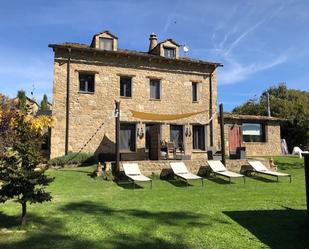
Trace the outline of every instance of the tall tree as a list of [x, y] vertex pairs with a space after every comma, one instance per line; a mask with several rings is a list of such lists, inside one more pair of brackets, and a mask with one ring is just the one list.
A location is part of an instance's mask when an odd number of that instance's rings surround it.
[[19, 110], [23, 112], [26, 112], [27, 110], [27, 99], [25, 91], [21, 90], [19, 92], [18, 90], [17, 96], [18, 100], [18, 104], [17, 105]]
[[38, 118], [34, 118], [24, 113], [13, 110], [10, 120], [10, 125], [14, 139], [12, 147], [7, 147], [3, 156], [0, 160], [0, 181], [2, 184], [0, 190], [0, 202], [3, 203], [10, 199], [15, 199], [22, 205], [22, 220], [21, 224], [25, 226], [27, 214], [27, 203], [40, 203], [51, 200], [51, 194], [45, 191], [45, 187], [54, 180], [44, 174], [44, 169], [39, 168], [38, 166], [41, 161], [40, 148], [42, 137], [42, 129], [47, 126], [50, 122], [49, 118], [42, 116]]
[[44, 93], [43, 98], [41, 102], [41, 110], [48, 110], [49, 109], [48, 104], [48, 98], [46, 94], [45, 95]]
[[278, 117], [287, 120], [281, 124], [281, 131], [282, 137], [286, 139], [290, 150], [295, 146], [300, 146], [304, 149], [309, 149], [309, 92], [292, 89], [287, 88], [286, 84], [282, 83], [278, 85], [271, 87], [262, 93], [259, 99], [250, 100], [234, 109], [233, 112], [239, 114], [267, 115], [267, 94], [270, 94], [270, 101], [271, 113], [273, 117]]

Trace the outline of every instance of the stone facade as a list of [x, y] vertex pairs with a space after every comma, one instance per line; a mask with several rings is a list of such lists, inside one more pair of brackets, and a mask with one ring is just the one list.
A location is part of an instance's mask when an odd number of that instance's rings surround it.
[[[145, 132], [145, 124], [153, 121], [143, 121], [132, 117], [131, 110], [150, 113], [165, 114], [180, 114], [204, 111], [203, 113], [183, 119], [172, 121], [154, 121], [161, 124], [161, 140], [170, 141], [170, 124], [177, 124], [182, 125], [184, 130], [188, 129], [192, 131], [192, 124], [203, 124], [209, 130], [208, 122], [209, 118], [210, 94], [209, 90], [210, 76], [212, 84], [212, 98], [213, 114], [217, 108], [217, 98], [216, 65], [207, 62], [202, 63], [181, 59], [162, 59], [158, 56], [146, 56], [140, 53], [129, 53], [121, 51], [101, 51], [95, 48], [86, 48], [82, 46], [66, 45], [50, 45], [54, 50], [55, 54], [54, 61], [53, 104], [53, 116], [57, 121], [51, 133], [51, 158], [65, 154], [67, 73], [69, 53], [67, 49], [71, 49], [69, 105], [70, 105], [69, 118], [69, 132], [68, 147], [69, 151], [79, 151], [82, 147], [84, 152], [107, 153], [114, 153], [115, 137], [115, 122], [114, 115], [115, 101], [120, 101], [120, 122], [130, 122], [136, 124], [136, 130], [142, 128]], [[79, 91], [79, 72], [89, 72], [95, 74], [95, 93], [84, 93]], [[147, 155], [145, 151], [145, 136], [136, 138], [136, 151], [122, 154], [123, 159], [137, 160], [146, 159]], [[132, 97], [120, 97], [120, 76], [127, 76], [132, 77]], [[193, 151], [192, 142], [192, 136], [184, 136], [185, 154], [195, 158], [205, 158], [207, 151]], [[161, 100], [150, 100], [149, 79], [161, 79]], [[198, 82], [199, 100], [192, 103], [192, 82]], [[218, 123], [214, 122], [214, 141], [218, 140]], [[206, 132], [206, 141], [210, 141], [209, 132]], [[95, 134], [88, 144], [84, 147], [85, 143]], [[94, 38], [94, 42], [96, 45], [98, 39]], [[103, 122], [105, 124], [96, 132]]]
[[[245, 117], [240, 117], [236, 115], [229, 115], [225, 120], [225, 125], [224, 129], [225, 135], [225, 141], [226, 141], [225, 145], [227, 154], [229, 154], [230, 147], [229, 134], [229, 130], [233, 127], [237, 126], [240, 130], [241, 147], [246, 147], [246, 152], [247, 156], [272, 156], [281, 155], [280, 124], [280, 120], [275, 118], [262, 117], [254, 116], [250, 116], [246, 115]], [[258, 123], [263, 125], [263, 130], [265, 138], [264, 142], [244, 142], [242, 136], [242, 127], [243, 123]]]

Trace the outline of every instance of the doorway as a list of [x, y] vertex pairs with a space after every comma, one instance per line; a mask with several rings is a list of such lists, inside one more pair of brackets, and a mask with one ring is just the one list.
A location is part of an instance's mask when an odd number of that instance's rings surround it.
[[230, 154], [234, 154], [236, 153], [237, 147], [241, 147], [241, 136], [240, 127], [237, 125], [231, 125], [233, 126], [229, 127], [229, 150]]
[[151, 160], [159, 160], [160, 158], [161, 150], [160, 152], [161, 148], [160, 142], [161, 132], [160, 133], [161, 128], [160, 124], [159, 124], [149, 123], [151, 124], [146, 124], [146, 145], [145, 143], [146, 148], [148, 151], [148, 158]]

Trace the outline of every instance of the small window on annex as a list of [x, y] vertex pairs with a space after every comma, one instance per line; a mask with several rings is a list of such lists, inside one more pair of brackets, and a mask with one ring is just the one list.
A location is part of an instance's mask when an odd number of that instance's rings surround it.
[[243, 123], [242, 126], [242, 131], [243, 141], [246, 142], [265, 142], [265, 128], [263, 124], [259, 123]]
[[155, 99], [159, 100], [161, 98], [160, 93], [160, 80], [155, 79], [151, 79], [150, 82], [150, 99]]
[[113, 39], [107, 38], [100, 38], [99, 43], [99, 48], [103, 50], [109, 50], [109, 51], [113, 50]]
[[132, 97], [132, 78], [130, 77], [122, 77], [121, 75], [120, 80], [120, 96], [123, 97]]
[[84, 73], [80, 72], [79, 75], [79, 90], [80, 92], [89, 93], [94, 93], [95, 89], [95, 74], [91, 73]]
[[176, 53], [175, 48], [172, 48], [164, 47], [164, 57], [170, 58], [174, 58], [176, 57]]

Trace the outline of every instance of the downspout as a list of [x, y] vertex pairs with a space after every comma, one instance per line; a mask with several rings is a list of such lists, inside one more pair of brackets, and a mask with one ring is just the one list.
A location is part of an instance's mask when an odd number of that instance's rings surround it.
[[[209, 117], [211, 118], [213, 115], [213, 89], [212, 80], [213, 72], [216, 70], [216, 66], [213, 71], [210, 73], [209, 78]], [[214, 145], [214, 140], [213, 123], [213, 119], [212, 119], [209, 124], [210, 130], [210, 146], [213, 147]]]
[[68, 48], [68, 53], [67, 70], [67, 82], [66, 89], [67, 87], [66, 96], [66, 122], [65, 139], [65, 155], [69, 154], [68, 153], [69, 135], [69, 119], [70, 101], [70, 72], [71, 54], [71, 48]]

